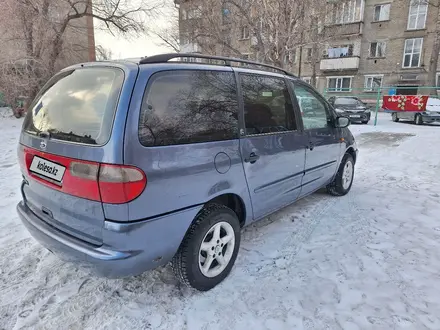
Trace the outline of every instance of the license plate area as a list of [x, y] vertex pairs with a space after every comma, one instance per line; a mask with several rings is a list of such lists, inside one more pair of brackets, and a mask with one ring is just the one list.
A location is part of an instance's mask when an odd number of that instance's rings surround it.
[[350, 115], [351, 118], [361, 118], [361, 115]]
[[61, 185], [64, 175], [66, 168], [65, 166], [56, 163], [40, 157], [34, 156], [31, 164], [28, 170], [33, 174], [43, 179], [56, 184]]

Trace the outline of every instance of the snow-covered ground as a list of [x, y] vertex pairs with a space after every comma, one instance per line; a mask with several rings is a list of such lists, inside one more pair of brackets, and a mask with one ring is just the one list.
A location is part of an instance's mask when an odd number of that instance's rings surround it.
[[16, 147], [21, 121], [11, 118], [0, 118], [0, 329], [268, 329], [440, 329], [440, 125], [420, 126], [402, 123], [391, 123], [389, 115], [380, 114], [378, 127], [355, 125], [350, 127], [357, 137], [360, 153], [354, 185], [350, 194], [342, 198], [334, 198], [321, 193], [317, 193], [246, 229], [243, 233], [242, 245], [236, 265], [227, 280], [210, 292], [200, 293], [178, 285], [168, 267], [133, 278], [114, 280], [96, 278], [70, 264], [63, 263], [36, 243], [28, 234], [16, 215], [15, 206], [19, 199], [20, 174], [16, 159]]

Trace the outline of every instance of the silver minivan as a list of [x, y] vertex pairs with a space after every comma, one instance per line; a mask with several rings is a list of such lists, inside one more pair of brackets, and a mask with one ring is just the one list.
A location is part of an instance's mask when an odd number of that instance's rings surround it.
[[[90, 268], [98, 274], [109, 277], [132, 276], [171, 262], [173, 270], [181, 281], [199, 290], [209, 290], [222, 281], [232, 270], [240, 245], [240, 229], [324, 187], [333, 195], [340, 196], [347, 194], [352, 186], [357, 149], [353, 136], [348, 129], [349, 119], [338, 115], [327, 101], [309, 85], [284, 70], [267, 65], [235, 59], [194, 54], [166, 54], [145, 58], [137, 62], [122, 61], [86, 63], [66, 68], [52, 78], [42, 89], [32, 104], [24, 121], [18, 152], [23, 178], [21, 189], [23, 199], [17, 206], [18, 213], [30, 233], [45, 247], [62, 258]], [[297, 98], [305, 98], [309, 101], [300, 105]]]

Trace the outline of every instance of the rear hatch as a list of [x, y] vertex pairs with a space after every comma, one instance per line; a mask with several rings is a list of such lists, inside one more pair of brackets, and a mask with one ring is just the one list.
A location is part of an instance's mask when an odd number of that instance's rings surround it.
[[95, 245], [102, 245], [102, 229], [105, 217], [102, 202], [102, 189], [109, 181], [99, 185], [99, 172], [112, 172], [113, 164], [104, 169], [102, 163], [115, 157], [115, 147], [109, 143], [119, 99], [124, 81], [124, 70], [114, 67], [92, 66], [90, 67], [79, 67], [61, 72], [49, 81], [32, 104], [25, 119], [18, 152], [24, 179], [22, 190], [24, 202], [44, 222], [70, 235]]

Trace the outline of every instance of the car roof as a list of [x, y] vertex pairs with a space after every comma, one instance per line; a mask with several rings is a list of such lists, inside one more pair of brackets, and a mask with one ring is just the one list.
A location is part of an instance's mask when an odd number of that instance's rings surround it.
[[[163, 54], [146, 57], [137, 57], [103, 61], [89, 62], [73, 65], [62, 70], [62, 71], [76, 69], [84, 67], [105, 66], [112, 66], [121, 68], [125, 70], [136, 69], [139, 67], [146, 65], [162, 68], [166, 67], [168, 70], [192, 67], [198, 70], [206, 70], [215, 67], [217, 71], [220, 68], [227, 68], [241, 71], [279, 76], [283, 75], [295, 80], [300, 79], [285, 69], [271, 65], [252, 61], [229, 57], [214, 56], [195, 53], [171, 53], [169, 54]], [[195, 59], [195, 61], [183, 61], [184, 58], [191, 59]], [[231, 65], [233, 63], [239, 65]]]

